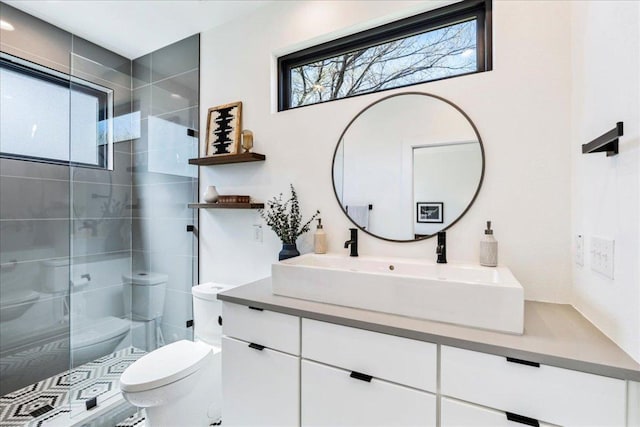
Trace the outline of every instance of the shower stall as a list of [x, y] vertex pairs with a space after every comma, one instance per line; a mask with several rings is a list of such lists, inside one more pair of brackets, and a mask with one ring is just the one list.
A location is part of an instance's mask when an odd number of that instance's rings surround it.
[[16, 29], [8, 35], [3, 34], [0, 67], [0, 419], [0, 423], [68, 417], [80, 424], [85, 418], [119, 399], [118, 376], [131, 363], [146, 352], [176, 340], [192, 338], [191, 288], [197, 281], [197, 239], [190, 226], [197, 226], [197, 214], [186, 205], [197, 198], [198, 172], [187, 160], [198, 155], [199, 35], [192, 36], [132, 61], [0, 2], [0, 17]]

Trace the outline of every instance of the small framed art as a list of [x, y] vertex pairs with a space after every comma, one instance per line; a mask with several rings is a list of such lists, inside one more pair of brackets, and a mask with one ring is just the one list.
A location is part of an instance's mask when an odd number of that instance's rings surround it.
[[417, 208], [417, 223], [443, 223], [443, 202], [416, 202]]
[[242, 131], [242, 102], [236, 102], [214, 107], [208, 109], [205, 155], [207, 157], [234, 155], [239, 153], [241, 133]]

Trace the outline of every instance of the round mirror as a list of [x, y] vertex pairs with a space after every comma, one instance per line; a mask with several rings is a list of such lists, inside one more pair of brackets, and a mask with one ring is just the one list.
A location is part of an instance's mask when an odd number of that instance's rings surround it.
[[390, 241], [412, 241], [427, 238], [448, 228], [461, 218], [474, 201], [480, 188], [484, 173], [484, 150], [480, 136], [474, 124], [461, 109], [449, 101], [434, 95], [412, 92], [389, 96], [373, 103], [360, 112], [348, 125], [341, 135], [334, 154], [332, 171], [334, 190], [340, 206], [353, 223], [368, 234]]

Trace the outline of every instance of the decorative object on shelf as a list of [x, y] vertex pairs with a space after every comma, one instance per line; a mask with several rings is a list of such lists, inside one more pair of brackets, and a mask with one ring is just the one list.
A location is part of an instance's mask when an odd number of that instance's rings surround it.
[[203, 195], [203, 200], [207, 203], [214, 203], [218, 202], [219, 198], [219, 195], [215, 186], [211, 185], [209, 185]]
[[242, 125], [242, 105], [241, 101], [210, 108], [208, 111], [205, 156], [209, 157], [218, 156], [238, 155], [239, 149]]
[[417, 210], [417, 223], [443, 223], [443, 202], [416, 202]]
[[244, 149], [244, 153], [249, 153], [251, 149], [252, 147], [253, 149], [253, 132], [249, 130], [243, 130], [242, 133], [242, 148]]
[[623, 135], [623, 122], [617, 122], [616, 127], [588, 143], [582, 145], [582, 153], [584, 154], [598, 152], [607, 152], [606, 157], [617, 155], [619, 151], [619, 137]]
[[283, 248], [279, 255], [279, 261], [300, 255], [296, 245], [297, 238], [310, 230], [310, 224], [320, 213], [319, 209], [306, 223], [302, 224], [302, 216], [300, 212], [298, 197], [296, 192], [294, 186], [290, 184], [291, 196], [288, 200], [283, 201], [283, 193], [267, 202], [267, 208], [259, 210], [260, 215], [265, 221], [268, 226], [273, 230], [283, 243]]
[[218, 203], [250, 203], [250, 196], [246, 195], [220, 195], [218, 199]]

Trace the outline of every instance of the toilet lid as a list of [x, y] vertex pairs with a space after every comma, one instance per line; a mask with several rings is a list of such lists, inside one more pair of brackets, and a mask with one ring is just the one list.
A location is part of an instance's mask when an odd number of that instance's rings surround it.
[[77, 349], [83, 347], [90, 346], [126, 333], [129, 331], [130, 323], [128, 320], [110, 316], [102, 318], [90, 318], [78, 315], [71, 318], [71, 343], [72, 349]]
[[205, 363], [209, 363], [213, 354], [210, 347], [204, 344], [185, 340], [181, 340], [165, 346], [151, 352], [142, 357], [129, 366], [122, 374], [120, 380], [121, 390], [125, 392], [139, 392], [149, 390], [163, 386], [179, 380], [199, 370]]
[[39, 293], [31, 290], [24, 290], [18, 289], [11, 291], [2, 290], [2, 300], [0, 300], [0, 306], [7, 307], [11, 305], [21, 304], [34, 301], [39, 299]]

